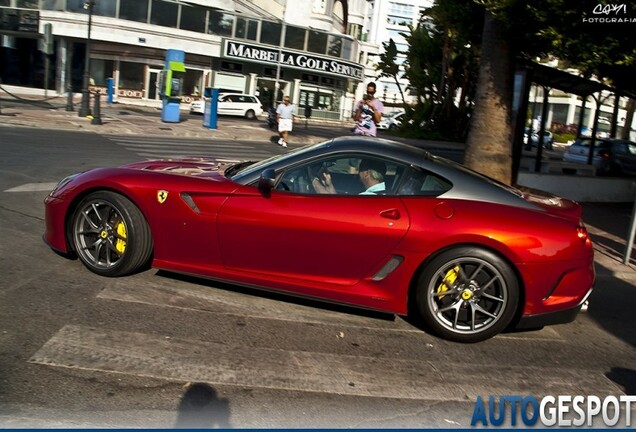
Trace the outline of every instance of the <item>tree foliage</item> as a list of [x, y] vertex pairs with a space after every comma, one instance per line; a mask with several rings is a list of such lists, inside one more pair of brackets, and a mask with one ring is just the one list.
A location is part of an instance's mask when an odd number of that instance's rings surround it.
[[406, 104], [403, 92], [399, 80], [400, 67], [396, 60], [397, 60], [398, 50], [396, 45], [392, 38], [387, 42], [383, 42], [384, 51], [380, 55], [380, 59], [375, 69], [381, 72], [380, 76], [393, 78], [401, 95], [403, 105]]
[[[634, 23], [598, 23], [597, 5], [613, 5], [609, 0], [485, 0], [437, 0], [432, 8], [426, 10], [427, 20], [422, 20], [407, 36], [410, 47], [407, 57], [407, 75], [422, 105], [433, 105], [435, 109], [428, 109], [432, 119], [428, 126], [444, 132], [461, 130], [462, 121], [470, 117], [471, 125], [467, 140], [468, 165], [505, 182], [510, 182], [512, 136], [511, 99], [514, 71], [519, 64], [541, 58], [557, 58], [565, 65], [578, 69], [585, 77], [594, 77], [631, 95], [636, 94], [636, 40], [633, 36]], [[487, 46], [481, 45], [486, 33], [489, 37]], [[626, 10], [622, 17], [628, 17], [636, 11]], [[481, 59], [479, 75], [476, 66]]]

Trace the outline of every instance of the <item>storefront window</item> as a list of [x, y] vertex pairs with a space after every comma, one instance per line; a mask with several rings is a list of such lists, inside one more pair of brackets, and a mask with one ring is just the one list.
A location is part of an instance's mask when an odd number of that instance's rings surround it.
[[148, 20], [148, 0], [120, 0], [120, 5], [119, 18], [134, 21], [142, 22], [146, 23]]
[[265, 21], [261, 21], [261, 35], [260, 42], [264, 44], [268, 44], [278, 46], [280, 43], [281, 27], [280, 23]]
[[91, 59], [90, 68], [90, 76], [92, 84], [98, 86], [107, 86], [107, 79], [113, 77], [113, 72], [114, 68], [112, 60]]
[[123, 89], [138, 90], [143, 90], [144, 86], [145, 65], [139, 63], [121, 62], [120, 65], [120, 69], [118, 87]]
[[150, 23], [166, 27], [177, 27], [178, 9], [178, 4], [161, 0], [153, 0], [152, 3]]
[[205, 32], [206, 14], [206, 10], [200, 7], [188, 5], [182, 3], [181, 8], [180, 29], [204, 33]]
[[[9, 7], [10, 5], [10, 0], [0, 0], [0, 6], [4, 6]], [[46, 0], [45, 0], [43, 1], [48, 1]]]
[[286, 26], [285, 47], [300, 50], [304, 49], [304, 45], [306, 29], [302, 28], [293, 26]]
[[327, 42], [328, 35], [326, 33], [315, 31], [310, 31], [308, 40], [307, 49], [308, 51], [321, 54], [325, 54], [326, 50]]
[[232, 29], [235, 19], [234, 15], [229, 14], [218, 11], [210, 11], [209, 14], [208, 33], [210, 34], [222, 36], [231, 37], [232, 33]]
[[201, 94], [201, 85], [202, 81], [203, 71], [199, 70], [191, 69], [187, 69], [183, 77], [183, 95], [200, 96]]

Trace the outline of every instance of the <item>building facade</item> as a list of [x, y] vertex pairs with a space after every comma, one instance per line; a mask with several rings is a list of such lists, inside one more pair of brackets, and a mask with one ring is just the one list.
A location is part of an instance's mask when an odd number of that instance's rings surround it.
[[[356, 86], [364, 79], [364, 68], [358, 63], [364, 13], [354, 8], [366, 6], [364, 0], [302, 0], [295, 2], [285, 0], [0, 0], [0, 33], [2, 40], [0, 51], [0, 78], [3, 84], [52, 90], [63, 95], [69, 88], [76, 92], [81, 91], [85, 67], [88, 63], [91, 88], [105, 88], [109, 78], [113, 78], [116, 98], [121, 101], [136, 101], [147, 104], [159, 104], [158, 82], [167, 49], [184, 50], [186, 71], [183, 77], [182, 99], [184, 103], [200, 97], [204, 88], [215, 87], [222, 90], [257, 94], [265, 107], [273, 106], [287, 93], [300, 108], [311, 105], [315, 117], [340, 119], [349, 116]], [[87, 43], [91, 59], [86, 62]], [[47, 26], [51, 31], [51, 37], [47, 38]]]
[[[391, 39], [395, 42], [398, 52], [405, 53], [408, 49], [408, 45], [402, 33], [409, 33], [409, 26], [417, 26], [424, 10], [433, 5], [433, 0], [371, 0], [366, 2], [361, 48], [360, 63], [365, 66], [365, 81], [376, 81], [378, 88], [377, 96], [389, 105], [394, 104], [398, 105], [402, 103], [402, 98], [397, 85], [392, 77], [380, 77], [375, 68], [379, 59], [379, 54], [383, 52], [383, 42], [387, 42]], [[402, 67], [399, 82], [407, 103], [415, 103], [415, 98], [409, 95], [407, 90], [409, 85], [408, 80], [403, 77]], [[398, 54], [397, 63], [402, 65], [406, 59], [405, 54]]]

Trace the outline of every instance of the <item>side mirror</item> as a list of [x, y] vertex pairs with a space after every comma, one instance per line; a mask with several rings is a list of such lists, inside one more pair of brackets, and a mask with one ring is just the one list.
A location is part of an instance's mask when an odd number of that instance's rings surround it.
[[276, 182], [276, 178], [275, 171], [270, 168], [264, 170], [261, 174], [259, 182], [259, 189], [265, 193], [269, 193], [274, 187]]

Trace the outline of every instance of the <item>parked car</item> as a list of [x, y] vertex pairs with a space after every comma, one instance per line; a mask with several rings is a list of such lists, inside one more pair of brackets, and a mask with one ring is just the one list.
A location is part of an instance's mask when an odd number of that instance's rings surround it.
[[[222, 115], [240, 116], [249, 119], [254, 119], [263, 113], [263, 107], [257, 96], [238, 93], [220, 93], [218, 103], [217, 114]], [[202, 99], [191, 102], [190, 109], [190, 113], [204, 113], [206, 99]]]
[[381, 120], [378, 126], [379, 129], [388, 130], [392, 130], [400, 126], [404, 118], [404, 112], [398, 111], [394, 111], [384, 115], [383, 115]]
[[[424, 319], [427, 328], [442, 337], [458, 342], [476, 342], [492, 337], [508, 327], [529, 328], [572, 321], [585, 303], [594, 283], [593, 246], [581, 218], [583, 209], [572, 200], [532, 195], [498, 183], [461, 165], [412, 146], [381, 139], [341, 137], [257, 162], [207, 157], [176, 158], [132, 163], [117, 167], [93, 169], [64, 178], [45, 200], [45, 241], [57, 252], [77, 257], [91, 272], [112, 278], [140, 271], [148, 266], [301, 296], [402, 315], [411, 312]], [[314, 185], [328, 177], [333, 194], [319, 194]], [[374, 178], [373, 193], [367, 184]]]
[[[598, 175], [621, 175], [625, 174], [636, 175], [636, 143], [627, 140], [603, 138], [595, 140], [592, 163], [595, 168]], [[587, 137], [580, 137], [564, 152], [563, 159], [568, 162], [587, 164], [589, 158], [591, 143], [591, 138]]]
[[[529, 128], [526, 128], [524, 135], [524, 143], [526, 146], [531, 145], [532, 147], [536, 147], [539, 141], [539, 135], [538, 131], [535, 131], [530, 134]], [[549, 131], [544, 131], [542, 143], [544, 148], [551, 150], [553, 149], [554, 138], [552, 133]], [[530, 138], [530, 143], [527, 142]]]

